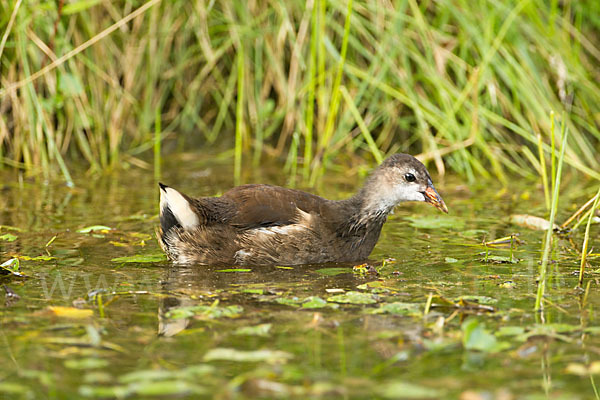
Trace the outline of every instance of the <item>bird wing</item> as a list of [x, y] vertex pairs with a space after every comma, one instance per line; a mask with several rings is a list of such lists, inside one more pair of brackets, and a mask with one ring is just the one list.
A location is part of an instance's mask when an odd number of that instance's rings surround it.
[[297, 190], [262, 184], [256, 185], [244, 185], [233, 188], [222, 195], [221, 199], [231, 203], [233, 211], [228, 219], [230, 225], [243, 229], [251, 229], [272, 226], [279, 226], [297, 223], [299, 216], [298, 210], [319, 216], [328, 206], [329, 201], [319, 196]]

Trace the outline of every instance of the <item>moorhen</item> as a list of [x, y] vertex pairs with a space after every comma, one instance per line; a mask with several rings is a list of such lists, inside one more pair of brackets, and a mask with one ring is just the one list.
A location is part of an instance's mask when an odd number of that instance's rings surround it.
[[373, 171], [361, 190], [351, 198], [338, 201], [328, 200], [316, 195], [297, 190], [264, 184], [251, 184], [235, 187], [219, 197], [192, 198], [160, 182], [160, 226], [158, 233], [160, 245], [171, 261], [184, 264], [227, 265], [288, 265], [333, 262], [356, 262], [366, 260], [377, 242], [384, 222], [397, 204], [404, 201], [419, 201], [429, 203], [444, 212], [448, 212], [446, 205], [434, 187], [430, 176], [425, 166], [413, 156], [406, 154], [393, 154]]

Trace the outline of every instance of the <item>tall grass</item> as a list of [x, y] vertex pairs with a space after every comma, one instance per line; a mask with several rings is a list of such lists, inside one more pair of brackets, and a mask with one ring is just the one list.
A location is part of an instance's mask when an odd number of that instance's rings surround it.
[[[560, 150], [560, 154], [558, 158], [558, 163], [555, 171], [556, 175], [552, 177], [552, 183], [553, 190], [550, 210], [549, 225], [546, 233], [540, 268], [538, 287], [535, 304], [535, 310], [542, 310], [543, 306], [543, 298], [545, 294], [546, 280], [547, 271], [550, 258], [550, 252], [552, 245], [553, 233], [558, 206], [560, 191], [560, 186], [562, 174], [563, 163], [565, 159], [565, 153], [567, 146], [567, 140], [569, 135], [569, 131], [563, 118], [561, 125], [561, 130], [562, 144]], [[551, 118], [554, 119], [554, 114], [551, 114]], [[550, 124], [553, 128], [554, 123]]]
[[470, 180], [493, 177], [505, 181], [507, 173], [535, 179], [540, 159], [534, 156], [540, 134], [543, 152], [551, 154], [550, 121], [545, 117], [550, 110], [563, 110], [570, 133], [564, 162], [584, 174], [600, 180], [600, 50], [597, 45], [600, 34], [600, 6], [598, 2], [535, 2], [531, 0], [492, 1], [444, 0], [435, 1], [321, 0], [202, 2], [175, 1], [45, 2], [9, 0], [0, 3], [1, 56], [0, 61], [0, 164], [33, 172], [58, 170], [69, 181], [70, 160], [84, 161], [92, 172], [117, 167], [124, 161], [143, 166], [139, 159], [152, 159], [157, 108], [160, 112], [162, 139], [176, 141], [194, 152], [217, 147], [236, 148], [236, 175], [246, 163], [258, 164], [263, 156], [286, 158], [294, 150], [299, 168], [288, 169], [314, 182], [333, 164], [356, 155], [376, 161], [382, 155], [404, 150], [434, 161], [439, 173], [448, 169]]

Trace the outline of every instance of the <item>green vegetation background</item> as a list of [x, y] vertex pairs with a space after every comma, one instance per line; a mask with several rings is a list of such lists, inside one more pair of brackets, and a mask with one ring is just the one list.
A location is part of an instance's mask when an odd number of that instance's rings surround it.
[[600, 45], [600, 3], [596, 0], [574, 1], [492, 0], [244, 1], [118, 1], [78, 0], [32, 1], [10, 0], [0, 2], [0, 166], [18, 168], [48, 175], [58, 170], [70, 181], [69, 167], [85, 163], [91, 172], [114, 168], [125, 162], [150, 169], [153, 155], [168, 151], [234, 150], [237, 177], [242, 165], [256, 164], [267, 156], [286, 160], [287, 173], [314, 184], [326, 169], [346, 158], [381, 160], [386, 154], [401, 151], [419, 155], [442, 174], [448, 169], [471, 180], [480, 177], [505, 181], [512, 173], [532, 179], [542, 173], [539, 149], [550, 159], [552, 111], [556, 113], [555, 133], [563, 119], [569, 131], [564, 163], [590, 177], [600, 179]]

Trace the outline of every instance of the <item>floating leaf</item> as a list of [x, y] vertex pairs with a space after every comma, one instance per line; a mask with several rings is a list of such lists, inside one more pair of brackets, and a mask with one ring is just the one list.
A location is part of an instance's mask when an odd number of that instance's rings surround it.
[[486, 258], [481, 260], [482, 261], [488, 263], [504, 264], [508, 263], [513, 264], [520, 262], [520, 259], [516, 258], [513, 256], [488, 255]]
[[247, 326], [239, 328], [233, 333], [236, 335], [260, 336], [264, 337], [268, 336], [272, 325], [268, 323], [266, 324], [262, 324], [254, 326]]
[[246, 351], [228, 348], [217, 348], [209, 350], [205, 355], [203, 360], [207, 361], [222, 360], [240, 362], [265, 362], [273, 364], [277, 363], [281, 363], [293, 358], [292, 354], [283, 351], [263, 349], [264, 350], [258, 350]]
[[110, 260], [114, 262], [131, 263], [151, 263], [165, 261], [167, 257], [161, 253], [159, 254], [146, 254], [148, 255], [141, 254], [130, 256], [118, 257]]
[[47, 256], [38, 256], [34, 257], [26, 256], [18, 256], [18, 258], [22, 260], [33, 261], [46, 261], [55, 260], [56, 258], [57, 257]]
[[193, 379], [210, 374], [214, 371], [214, 367], [206, 364], [198, 364], [200, 365], [195, 365], [179, 370], [166, 370], [162, 369], [150, 370], [140, 370], [119, 376], [119, 382], [124, 384], [145, 381], [151, 381], [171, 379], [177, 378]]
[[6, 241], [11, 242], [15, 241], [18, 237], [15, 235], [9, 233], [5, 233], [7, 234], [0, 235], [0, 240], [2, 240]]
[[206, 393], [206, 389], [193, 383], [182, 380], [168, 380], [164, 381], [152, 382], [146, 381], [133, 384], [128, 386], [129, 391], [140, 396], [172, 396], [190, 394], [202, 394]]
[[102, 368], [107, 366], [110, 364], [107, 360], [99, 358], [93, 358], [89, 358], [77, 359], [69, 359], [64, 362], [65, 367], [71, 369], [83, 370], [88, 369], [93, 369]]
[[89, 233], [97, 231], [104, 233], [106, 233], [112, 229], [111, 227], [100, 225], [92, 225], [94, 226], [90, 226], [77, 230], [78, 233]]
[[87, 309], [81, 309], [73, 307], [55, 306], [49, 306], [47, 309], [56, 316], [61, 317], [77, 319], [86, 318], [93, 316], [93, 310]]
[[370, 304], [377, 303], [373, 295], [369, 293], [364, 293], [351, 291], [346, 293], [338, 295], [333, 296], [328, 298], [327, 301], [332, 302], [338, 303], [361, 304]]
[[200, 317], [210, 319], [225, 317], [228, 318], [235, 318], [242, 314], [243, 308], [238, 305], [232, 305], [223, 307], [212, 305], [196, 305], [198, 306], [183, 307], [171, 309], [166, 314], [167, 318], [177, 319], [194, 317]]
[[397, 315], [409, 315], [418, 316], [422, 314], [423, 305], [415, 303], [394, 302], [392, 303], [386, 303], [382, 304], [377, 308], [369, 311], [369, 313], [376, 314], [380, 314], [385, 313]]
[[496, 336], [516, 336], [521, 335], [525, 333], [525, 328], [518, 326], [501, 326], [495, 333]]
[[470, 302], [476, 302], [480, 304], [485, 304], [489, 305], [491, 304], [495, 304], [499, 301], [496, 299], [488, 296], [472, 295], [464, 295], [459, 298], [459, 300], [463, 299], [462, 300]]
[[438, 399], [443, 397], [443, 392], [438, 389], [435, 389], [417, 385], [412, 383], [399, 381], [393, 381], [395, 382], [386, 383], [378, 387], [377, 391], [381, 397], [392, 399]]
[[242, 290], [242, 293], [257, 294], [263, 294], [265, 293], [264, 289], [257, 289], [251, 288], [247, 288]]
[[336, 267], [333, 267], [329, 268], [325, 268], [319, 269], [315, 271], [319, 274], [327, 276], [334, 276], [347, 273], [351, 273], [353, 271], [348, 268]]
[[308, 308], [306, 309], [317, 308], [321, 308], [325, 307], [332, 306], [332, 304], [327, 304], [329, 303], [325, 300], [317, 296], [311, 296], [306, 298], [305, 298], [302, 303], [302, 308]]
[[125, 386], [108, 386], [110, 387], [97, 386], [81, 385], [78, 390], [79, 394], [84, 397], [99, 398], [124, 398], [131, 394], [131, 390]]
[[275, 302], [279, 304], [286, 305], [294, 307], [298, 307], [302, 300], [296, 297], [293, 298], [279, 297], [275, 299]]
[[253, 270], [246, 268], [233, 268], [231, 269], [226, 269], [218, 270], [215, 272], [250, 272]]
[[484, 324], [480, 323], [477, 319], [468, 319], [462, 324], [461, 328], [463, 332], [463, 346], [468, 350], [473, 350], [491, 353], [495, 353], [507, 349], [511, 344], [504, 342], [499, 342], [493, 334], [486, 330]]
[[464, 219], [449, 216], [429, 215], [422, 215], [420, 216], [406, 217], [406, 219], [410, 221], [410, 225], [417, 228], [428, 229], [434, 229], [451, 228], [455, 230], [462, 230], [465, 225]]
[[448, 263], [456, 263], [460, 260], [450, 257], [445, 257], [445, 262]]
[[10, 230], [20, 232], [24, 231], [22, 229], [17, 227], [6, 225], [0, 225], [0, 230]]
[[0, 382], [0, 393], [17, 394], [26, 394], [32, 391], [31, 390], [28, 386], [27, 386], [17, 383], [2, 381], [4, 382]]

